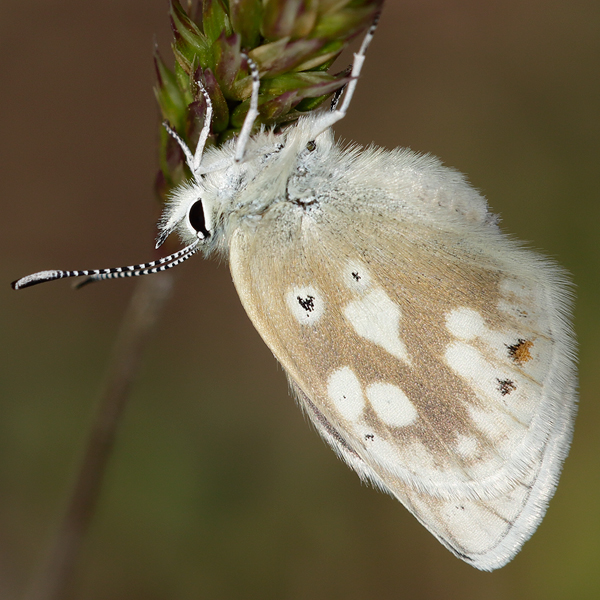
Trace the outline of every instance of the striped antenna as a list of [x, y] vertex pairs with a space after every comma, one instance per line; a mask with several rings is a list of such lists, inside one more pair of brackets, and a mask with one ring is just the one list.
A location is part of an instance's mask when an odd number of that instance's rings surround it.
[[199, 239], [186, 247], [166, 257], [146, 263], [122, 267], [94, 270], [76, 270], [72, 271], [54, 270], [41, 271], [16, 280], [10, 285], [13, 289], [18, 290], [49, 281], [71, 277], [87, 277], [75, 287], [78, 289], [95, 281], [118, 278], [133, 277], [161, 272], [167, 270], [184, 262], [199, 250]]

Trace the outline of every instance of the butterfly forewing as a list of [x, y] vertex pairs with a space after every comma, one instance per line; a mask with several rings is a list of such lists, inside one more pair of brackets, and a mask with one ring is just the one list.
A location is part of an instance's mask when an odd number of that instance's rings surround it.
[[[230, 257], [233, 279], [252, 322], [287, 372], [301, 404], [324, 437], [360, 475], [395, 495], [453, 552], [483, 569], [492, 569], [507, 562], [534, 530], [551, 495], [569, 442], [574, 380], [569, 356], [571, 339], [560, 310], [566, 300], [560, 272], [537, 256], [510, 243], [493, 223], [456, 209], [424, 224], [400, 197], [346, 202], [343, 187], [336, 196], [313, 204], [277, 203], [250, 227], [240, 227], [231, 238]], [[548, 440], [558, 447], [548, 451]]]

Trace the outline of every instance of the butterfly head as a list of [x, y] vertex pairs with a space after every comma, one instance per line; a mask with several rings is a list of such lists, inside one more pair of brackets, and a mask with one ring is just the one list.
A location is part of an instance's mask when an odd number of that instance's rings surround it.
[[310, 115], [279, 133], [263, 129], [248, 140], [243, 161], [236, 160], [236, 145], [234, 141], [218, 149], [209, 149], [203, 154], [201, 163], [194, 170], [193, 177], [173, 191], [159, 223], [158, 248], [171, 233], [177, 233], [184, 244], [197, 243], [206, 256], [216, 251], [226, 254], [230, 236], [243, 223], [258, 222], [274, 206], [281, 202], [289, 202], [304, 194], [303, 190], [318, 174], [325, 155], [334, 147], [331, 129], [322, 130], [319, 115]]

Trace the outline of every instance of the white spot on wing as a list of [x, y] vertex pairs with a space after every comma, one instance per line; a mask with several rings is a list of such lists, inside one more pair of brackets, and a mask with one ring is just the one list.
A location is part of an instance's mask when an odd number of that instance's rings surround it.
[[399, 323], [401, 315], [400, 309], [387, 295], [383, 290], [379, 289], [371, 292], [361, 299], [349, 303], [344, 310], [344, 314], [354, 328], [357, 334], [382, 347], [391, 354], [403, 361], [410, 362], [406, 348], [399, 336]]
[[353, 371], [348, 367], [344, 367], [332, 373], [329, 377], [327, 385], [327, 392], [330, 399], [333, 403], [335, 407], [343, 417], [351, 421], [357, 420], [361, 415], [365, 406], [365, 401], [360, 383]]
[[469, 345], [462, 342], [454, 342], [447, 347], [445, 354], [445, 358], [447, 363], [453, 371], [470, 382], [475, 388], [480, 390], [487, 397], [493, 398], [498, 395], [497, 386], [497, 378], [502, 375], [488, 362], [485, 359], [479, 350]]
[[460, 308], [449, 312], [446, 316], [446, 327], [454, 336], [467, 341], [482, 335], [486, 330], [484, 321], [480, 313], [472, 309], [466, 308]]
[[420, 442], [415, 442], [407, 446], [404, 455], [404, 462], [410, 464], [427, 473], [429, 477], [439, 477], [442, 470], [447, 472], [447, 467], [445, 470], [441, 465], [436, 463], [436, 455], [429, 450]]
[[371, 285], [371, 277], [365, 265], [357, 261], [350, 261], [346, 266], [343, 274], [344, 282], [350, 290], [361, 293], [365, 292]]
[[325, 303], [321, 293], [311, 286], [295, 288], [288, 292], [286, 299], [287, 304], [295, 318], [303, 325], [312, 325], [318, 322], [324, 311]]
[[418, 415], [417, 411], [404, 392], [398, 387], [391, 384], [383, 383], [376, 383], [369, 386], [366, 391], [369, 400], [373, 409], [379, 418], [387, 424], [396, 427], [403, 427], [412, 424], [416, 419]]
[[368, 449], [369, 454], [377, 462], [386, 468], [393, 467], [402, 458], [398, 451], [397, 447], [388, 441], [377, 435], [373, 435], [373, 438], [365, 440], [364, 446]]

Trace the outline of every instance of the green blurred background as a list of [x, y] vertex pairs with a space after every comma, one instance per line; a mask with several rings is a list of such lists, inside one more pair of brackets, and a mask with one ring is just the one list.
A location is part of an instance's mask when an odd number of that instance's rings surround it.
[[[577, 285], [576, 328], [580, 339], [581, 403], [574, 442], [558, 491], [539, 530], [509, 566], [487, 575], [455, 559], [393, 499], [365, 487], [317, 437], [288, 396], [284, 375], [243, 313], [225, 266], [195, 258], [178, 269], [175, 292], [156, 331], [124, 417], [94, 523], [84, 549], [77, 579], [77, 597], [88, 600], [295, 599], [588, 599], [600, 597], [600, 369], [600, 239], [600, 4], [591, 0], [389, 0], [348, 118], [335, 129], [346, 139], [431, 152], [467, 174], [502, 217], [504, 228], [556, 258], [572, 272]], [[151, 259], [156, 209], [153, 193], [158, 114], [153, 95], [153, 35], [170, 63], [166, 0], [140, 0], [92, 2], [33, 0], [0, 4], [1, 147], [0, 324], [0, 599], [20, 597], [55, 529], [94, 408], [110, 349], [134, 285], [132, 281], [105, 282], [74, 293], [65, 281], [17, 293], [10, 291], [9, 281], [39, 269], [108, 267]]]

